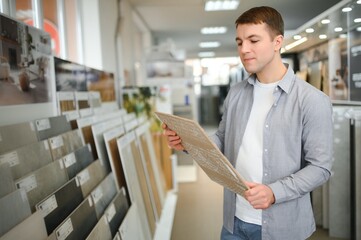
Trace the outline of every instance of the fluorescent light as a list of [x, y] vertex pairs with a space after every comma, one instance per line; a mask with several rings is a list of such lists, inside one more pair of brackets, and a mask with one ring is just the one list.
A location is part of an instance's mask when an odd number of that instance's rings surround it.
[[322, 39], [326, 39], [327, 37], [327, 35], [323, 34], [319, 35], [319, 38]]
[[356, 30], [360, 32], [361, 32], [361, 27], [357, 27]]
[[287, 50], [285, 48], [281, 48], [280, 54], [281, 52], [281, 54], [285, 52]]
[[213, 11], [230, 10], [236, 10], [239, 4], [239, 0], [210, 0], [205, 3], [205, 11]]
[[350, 7], [346, 7], [342, 9], [342, 12], [348, 12], [352, 11], [352, 8]]
[[340, 32], [344, 29], [341, 27], [337, 27], [333, 29], [335, 30], [333, 31], [338, 32]]
[[227, 32], [227, 28], [222, 26], [223, 27], [205, 27], [201, 29], [201, 33], [204, 34], [223, 34]]
[[361, 4], [361, 0], [359, 0], [355, 3], [360, 4]]
[[306, 31], [306, 33], [313, 33], [314, 31], [314, 29], [312, 28], [308, 28], [304, 31]]
[[344, 39], [347, 38], [347, 34], [340, 34], [339, 37]]
[[360, 23], [361, 22], [361, 18], [357, 18], [355, 19], [354, 20], [355, 23]]
[[296, 40], [298, 40], [302, 38], [300, 35], [295, 35], [292, 37]]
[[215, 41], [213, 42], [201, 42], [199, 45], [199, 47], [204, 48], [216, 48], [220, 46], [220, 42]]
[[285, 49], [288, 50], [289, 50], [307, 41], [308, 40], [307, 37], [304, 37], [296, 41], [285, 46]]
[[328, 19], [325, 19], [321, 20], [321, 23], [324, 24], [329, 24], [330, 22], [330, 20]]
[[215, 55], [215, 53], [213, 52], [199, 52], [198, 55], [200, 57], [214, 57]]

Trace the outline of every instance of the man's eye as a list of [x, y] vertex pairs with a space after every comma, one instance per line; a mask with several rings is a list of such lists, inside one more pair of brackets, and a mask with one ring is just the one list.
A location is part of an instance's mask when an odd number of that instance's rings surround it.
[[260, 40], [252, 40], [251, 43], [256, 43]]
[[242, 46], [242, 44], [243, 43], [239, 42], [238, 41], [237, 46]]

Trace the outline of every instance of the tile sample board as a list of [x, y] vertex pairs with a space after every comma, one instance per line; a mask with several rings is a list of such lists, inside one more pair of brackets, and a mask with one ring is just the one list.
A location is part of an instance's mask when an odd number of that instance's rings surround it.
[[132, 132], [125, 135], [117, 140], [118, 147], [121, 157], [121, 159], [129, 189], [130, 197], [132, 205], [137, 204], [139, 211], [142, 232], [146, 239], [150, 239], [154, 236], [155, 226], [155, 221], [153, 215], [153, 211], [151, 208], [151, 204], [148, 192], [145, 195], [142, 190], [140, 181], [144, 180], [145, 178], [139, 179], [137, 169], [135, 163], [137, 156], [133, 156], [132, 145], [135, 144], [135, 134]]
[[98, 158], [101, 162], [104, 167], [109, 171], [111, 170], [108, 156], [107, 152], [103, 135], [106, 131], [110, 130], [115, 127], [120, 126], [122, 125], [122, 121], [121, 118], [117, 117], [118, 118], [113, 118], [100, 123], [99, 123], [92, 125], [92, 133], [94, 140]]
[[117, 194], [107, 208], [104, 215], [106, 216], [111, 232], [112, 236], [115, 237], [116, 233], [117, 233], [120, 226], [127, 213], [129, 208], [129, 204], [128, 201], [124, 187]]
[[103, 215], [98, 222], [86, 239], [87, 240], [112, 240], [112, 237], [108, 223], [105, 215]]
[[14, 180], [22, 177], [29, 173], [34, 171], [52, 162], [53, 161], [49, 147], [48, 140], [43, 140], [45, 141], [36, 142], [16, 149], [10, 152], [0, 155], [0, 164], [4, 163], [6, 162], [10, 164], [12, 175]]
[[115, 183], [114, 178], [112, 173], [109, 173], [107, 177], [103, 179], [101, 183], [91, 192], [92, 199], [95, 207], [96, 215], [97, 213], [97, 218], [100, 219], [104, 213], [105, 210], [115, 196], [117, 192]]
[[32, 212], [36, 212], [35, 211], [36, 204], [43, 200], [45, 198], [67, 182], [68, 181], [68, 177], [64, 168], [63, 162], [61, 160], [57, 160], [29, 174], [18, 180], [17, 180], [16, 184], [17, 188], [23, 188], [27, 193], [27, 195]]
[[60, 110], [60, 114], [61, 113], [69, 111], [73, 111], [76, 110], [75, 96], [73, 91], [68, 91], [70, 92], [57, 92], [57, 97], [58, 109]]
[[48, 139], [52, 155], [54, 160], [57, 160], [83, 146], [84, 146], [84, 142], [83, 137], [79, 129], [75, 129], [77, 130], [72, 130], [57, 136]]
[[164, 113], [156, 112], [156, 116], [171, 129], [173, 130], [181, 137], [183, 146], [208, 176], [212, 180], [234, 192], [240, 195], [243, 195], [244, 191], [248, 189], [243, 178], [213, 142], [209, 139], [207, 135], [198, 123], [192, 120]]
[[143, 231], [139, 231], [139, 226], [141, 226], [141, 217], [140, 219], [141, 214], [138, 210], [138, 207], [136, 203], [132, 204], [127, 213], [119, 229], [119, 234], [120, 232], [121, 239], [128, 240], [126, 239], [143, 240], [151, 239], [144, 235]]
[[162, 171], [160, 165], [157, 164], [158, 162], [156, 158], [149, 129], [150, 127], [149, 123], [145, 123], [137, 128], [136, 130], [137, 139], [139, 150], [141, 154], [142, 161], [145, 172], [148, 173], [149, 185], [152, 191], [155, 203], [155, 208], [157, 211], [158, 220], [159, 218], [164, 204], [165, 198], [166, 188], [165, 179]]
[[74, 178], [77, 174], [91, 164], [94, 160], [91, 151], [90, 143], [88, 145], [80, 147], [80, 148], [69, 154], [63, 157], [62, 159], [64, 163], [65, 168], [69, 178], [70, 179]]
[[99, 160], [97, 160], [92, 163], [86, 168], [77, 174], [75, 178], [77, 183], [81, 188], [82, 193], [84, 198], [88, 196], [102, 180], [106, 177], [107, 173], [103, 166], [101, 164]]
[[7, 163], [3, 164], [0, 164], [0, 198], [1, 198], [11, 193], [16, 190], [15, 182], [14, 182], [10, 167], [11, 166]]
[[47, 234], [43, 218], [40, 212], [35, 212], [30, 216], [20, 223], [13, 228], [4, 235], [0, 237], [0, 240], [28, 240], [30, 239], [35, 240], [39, 240], [46, 239], [48, 235]]
[[91, 197], [88, 197], [71, 213], [69, 217], [64, 220], [58, 228], [56, 228], [55, 233], [57, 240], [76, 240], [85, 239], [90, 233], [95, 226], [98, 221], [96, 215], [93, 203]]
[[70, 124], [67, 119], [66, 116], [61, 115], [61, 116], [52, 117], [41, 119], [35, 120], [34, 123], [35, 125], [38, 138], [39, 141], [48, 139], [49, 138], [56, 136], [71, 130], [71, 128]]
[[123, 168], [121, 161], [119, 152], [117, 144], [117, 138], [118, 138], [124, 135], [125, 131], [123, 126], [118, 126], [108, 131], [103, 134], [104, 139], [111, 168], [112, 171], [114, 175], [117, 188], [119, 191], [124, 186], [127, 193], [127, 194], [129, 202], [130, 202], [129, 195], [129, 193], [126, 181]]
[[0, 211], [1, 215], [0, 220], [0, 237], [4, 234], [31, 215], [31, 211], [26, 193], [23, 189], [19, 189], [0, 199]]
[[18, 148], [38, 141], [36, 132], [35, 127], [33, 122], [27, 122], [23, 123], [15, 124], [12, 125], [0, 126], [0, 154], [2, 154], [13, 150]]
[[72, 179], [42, 201], [37, 204], [36, 207], [37, 211], [41, 213], [44, 219], [46, 227], [47, 233], [51, 234], [59, 224], [63, 222], [80, 204], [84, 199], [79, 185], [78, 187], [75, 179]]

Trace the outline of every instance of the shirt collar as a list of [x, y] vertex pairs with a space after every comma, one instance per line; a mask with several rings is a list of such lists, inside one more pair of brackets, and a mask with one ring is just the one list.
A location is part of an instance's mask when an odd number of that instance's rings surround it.
[[[293, 69], [286, 63], [283, 64], [287, 67], [287, 72], [279, 82], [278, 85], [282, 90], [288, 94], [290, 92], [293, 80], [295, 75]], [[255, 85], [257, 79], [256, 78], [256, 74], [251, 74], [248, 78], [247, 80], [249, 84], [254, 85]]]

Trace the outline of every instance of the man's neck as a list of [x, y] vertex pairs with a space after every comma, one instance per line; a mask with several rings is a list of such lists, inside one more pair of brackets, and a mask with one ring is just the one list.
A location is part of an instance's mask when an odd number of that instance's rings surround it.
[[279, 61], [274, 61], [274, 63], [268, 66], [260, 72], [258, 73], [256, 73], [257, 79], [262, 83], [266, 84], [276, 82], [281, 80], [286, 73], [287, 71], [286, 65], [285, 67], [280, 57]]

